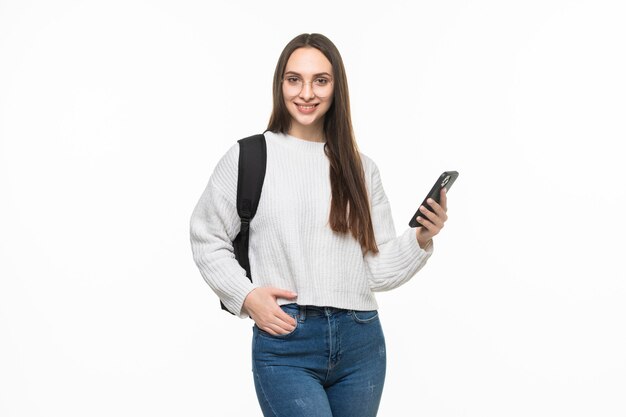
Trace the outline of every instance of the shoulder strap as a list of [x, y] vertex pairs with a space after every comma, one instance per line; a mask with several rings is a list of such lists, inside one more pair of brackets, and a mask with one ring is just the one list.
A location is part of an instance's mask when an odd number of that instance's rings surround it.
[[[238, 214], [241, 220], [241, 226], [240, 231], [233, 242], [235, 256], [242, 268], [244, 268], [248, 279], [252, 282], [248, 255], [249, 239], [249, 226], [256, 213], [260, 198], [265, 175], [266, 165], [266, 144], [264, 134], [259, 134], [238, 140], [239, 146], [238, 175], [237, 194], [237, 208]], [[232, 314], [224, 305], [220, 300], [221, 308]]]

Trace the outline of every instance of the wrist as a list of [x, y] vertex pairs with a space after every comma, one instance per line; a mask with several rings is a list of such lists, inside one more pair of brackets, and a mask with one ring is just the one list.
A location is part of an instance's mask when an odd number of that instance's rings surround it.
[[418, 245], [423, 249], [425, 249], [431, 244], [432, 240], [433, 239], [428, 239], [427, 241], [423, 242], [423, 243], [418, 240]]
[[420, 237], [419, 234], [419, 227], [418, 230], [416, 232], [416, 239], [420, 248], [424, 249], [431, 243], [432, 239], [433, 238], [428, 238]]

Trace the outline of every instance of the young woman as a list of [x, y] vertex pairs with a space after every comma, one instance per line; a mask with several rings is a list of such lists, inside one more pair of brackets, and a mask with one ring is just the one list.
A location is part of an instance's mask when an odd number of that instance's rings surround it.
[[273, 85], [273, 109], [265, 136], [267, 147], [267, 167], [259, 206], [250, 226], [249, 254], [252, 284], [234, 257], [232, 243], [241, 227], [236, 208], [236, 197], [239, 147], [236, 142], [219, 161], [191, 217], [191, 241], [194, 259], [204, 278], [228, 309], [239, 317], [253, 319], [252, 364], [255, 388], [264, 416], [285, 417], [369, 417], [377, 414], [385, 377], [386, 363], [385, 341], [373, 292], [390, 290], [404, 284], [423, 267], [433, 251], [432, 237], [438, 234], [447, 219], [446, 194], [442, 192], [441, 205], [430, 201], [434, 211], [423, 209], [423, 216], [418, 217], [421, 227], [409, 228], [397, 236], [378, 168], [372, 159], [358, 151], [352, 128], [347, 80], [341, 56], [333, 43], [325, 36], [315, 33], [299, 35], [286, 45], [277, 63]]

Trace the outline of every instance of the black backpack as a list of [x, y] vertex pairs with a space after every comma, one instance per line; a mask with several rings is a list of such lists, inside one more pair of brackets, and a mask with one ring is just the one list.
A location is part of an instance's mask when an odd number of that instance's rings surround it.
[[[248, 279], [252, 282], [248, 255], [249, 239], [249, 225], [256, 213], [260, 198], [265, 175], [267, 155], [265, 138], [263, 134], [258, 134], [238, 140], [239, 146], [238, 174], [237, 195], [237, 208], [238, 214], [241, 220], [241, 227], [240, 231], [233, 242], [234, 253], [237, 260], [241, 267], [245, 269]], [[226, 311], [234, 315], [234, 313], [230, 312], [220, 300], [221, 308]]]

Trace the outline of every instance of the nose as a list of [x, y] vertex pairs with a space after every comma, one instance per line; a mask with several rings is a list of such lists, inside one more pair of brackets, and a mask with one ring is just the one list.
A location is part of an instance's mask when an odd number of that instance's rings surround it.
[[313, 91], [312, 83], [310, 82], [304, 82], [301, 90], [299, 96], [304, 100], [308, 100], [312, 99], [315, 95]]

